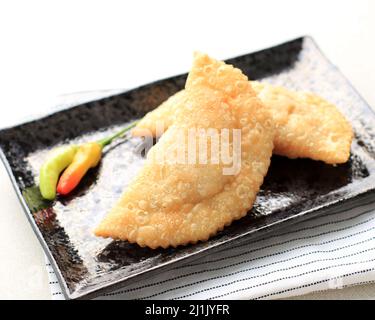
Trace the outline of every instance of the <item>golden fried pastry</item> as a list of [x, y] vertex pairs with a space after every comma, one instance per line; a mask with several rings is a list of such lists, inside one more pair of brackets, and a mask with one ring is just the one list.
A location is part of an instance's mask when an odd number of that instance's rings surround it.
[[263, 83], [257, 82], [252, 82], [253, 87], [260, 98], [270, 111], [275, 122], [276, 127], [275, 144], [274, 153], [292, 158], [310, 158], [314, 160], [321, 160], [329, 164], [335, 164], [344, 163], [348, 161], [350, 154], [350, 149], [353, 137], [352, 127], [339, 110], [332, 104], [318, 96], [310, 93], [300, 92], [293, 92], [282, 87], [278, 87]]
[[[252, 85], [261, 100], [269, 110], [274, 120], [276, 128], [274, 153], [292, 158], [309, 158], [323, 161], [329, 164], [345, 163], [349, 158], [353, 133], [351, 125], [334, 105], [316, 95], [310, 93], [294, 92], [281, 87], [273, 86], [269, 84], [253, 81]], [[181, 91], [171, 97], [160, 106], [145, 116], [133, 131], [133, 135], [144, 135], [146, 130], [156, 136], [155, 126], [158, 123], [163, 123], [166, 129], [174, 120], [174, 116], [177, 111], [177, 100], [181, 99], [185, 91]]]
[[[146, 136], [150, 134], [154, 137], [161, 135], [163, 130], [167, 130], [172, 124], [175, 120], [180, 105], [183, 100], [183, 95], [185, 94], [185, 90], [181, 90], [172, 96], [154, 110], [147, 113], [132, 131], [132, 136]], [[160, 127], [160, 133], [157, 132], [157, 125], [161, 126]]]
[[[243, 217], [252, 206], [269, 166], [273, 148], [274, 128], [272, 120], [253, 90], [250, 83], [240, 70], [202, 54], [196, 54], [193, 66], [186, 84], [186, 90], [176, 101], [177, 112], [173, 123], [154, 146], [149, 151], [145, 165], [123, 194], [118, 202], [94, 231], [97, 236], [124, 240], [153, 248], [183, 245], [206, 240], [236, 219]], [[213, 140], [207, 140], [207, 164], [196, 161], [185, 161], [193, 155], [198, 159], [201, 155], [201, 149], [196, 146], [189, 151], [188, 136], [192, 130], [204, 131], [211, 130], [226, 130], [231, 132], [227, 145], [233, 160], [232, 164], [226, 163], [223, 156], [225, 149], [221, 143], [219, 153], [211, 152], [214, 148]], [[185, 159], [175, 158], [176, 162], [160, 161], [161, 155], [177, 155], [176, 149], [183, 153]], [[235, 171], [225, 173], [225, 169], [232, 168], [237, 158]], [[241, 132], [237, 142], [235, 132]]]

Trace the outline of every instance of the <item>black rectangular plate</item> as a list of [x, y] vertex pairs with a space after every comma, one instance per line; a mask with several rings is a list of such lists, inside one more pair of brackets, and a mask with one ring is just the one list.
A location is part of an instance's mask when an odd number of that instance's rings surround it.
[[310, 37], [303, 37], [274, 47], [228, 60], [251, 78], [264, 80], [293, 89], [315, 92], [337, 105], [352, 123], [355, 133], [350, 162], [336, 167], [305, 159], [292, 160], [274, 156], [269, 172], [254, 207], [246, 217], [234, 223], [207, 242], [174, 249], [151, 250], [124, 242], [97, 238], [92, 234], [92, 230], [111, 207], [145, 160], [134, 151], [141, 142], [135, 139], [117, 143], [105, 155], [99, 167], [91, 171], [73, 194], [67, 198], [60, 198], [53, 203], [46, 203], [43, 210], [30, 200], [34, 195], [39, 168], [48, 150], [60, 144], [86, 141], [102, 137], [153, 109], [168, 97], [183, 88], [186, 74], [162, 80], [125, 92], [74, 106], [36, 120], [0, 131], [1, 157], [10, 175], [13, 184], [31, 224], [53, 266], [65, 295], [69, 299], [86, 298], [107, 292], [214, 251], [219, 247], [232, 245], [281, 226], [346, 206], [357, 204], [375, 195], [375, 116], [370, 108], [338, 70], [322, 54]]

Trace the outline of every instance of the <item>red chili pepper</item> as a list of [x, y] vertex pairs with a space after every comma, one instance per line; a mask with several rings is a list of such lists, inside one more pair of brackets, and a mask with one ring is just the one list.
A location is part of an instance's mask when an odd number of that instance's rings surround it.
[[90, 168], [96, 167], [99, 163], [101, 159], [103, 147], [111, 143], [116, 138], [121, 136], [136, 125], [137, 121], [110, 137], [96, 142], [92, 142], [81, 145], [78, 150], [74, 157], [72, 162], [63, 173], [60, 178], [57, 187], [57, 192], [61, 195], [66, 195], [76, 188], [79, 183], [84, 176]]
[[60, 178], [57, 188], [57, 192], [62, 195], [67, 195], [76, 187], [87, 172], [91, 168], [95, 167], [100, 161], [102, 153], [102, 147], [99, 143], [95, 142], [91, 142], [80, 146], [72, 162], [64, 172]]

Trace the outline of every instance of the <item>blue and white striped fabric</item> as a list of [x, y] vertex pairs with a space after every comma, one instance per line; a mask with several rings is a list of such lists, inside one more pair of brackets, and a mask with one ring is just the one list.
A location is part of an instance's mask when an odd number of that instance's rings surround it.
[[[240, 244], [163, 273], [148, 280], [142, 281], [101, 297], [98, 299], [273, 299], [300, 295], [322, 290], [335, 289], [353, 285], [375, 282], [375, 198], [374, 202], [342, 212], [336, 212], [299, 223], [282, 230], [269, 234], [263, 238]], [[53, 298], [64, 299], [54, 273], [48, 261], [47, 266]]]

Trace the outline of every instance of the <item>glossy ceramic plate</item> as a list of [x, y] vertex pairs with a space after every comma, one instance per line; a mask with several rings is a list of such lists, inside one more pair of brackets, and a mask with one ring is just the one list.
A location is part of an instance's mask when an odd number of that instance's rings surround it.
[[42, 201], [36, 187], [39, 167], [50, 149], [61, 144], [87, 141], [103, 137], [150, 111], [171, 95], [183, 88], [186, 74], [162, 80], [128, 91], [74, 106], [67, 107], [57, 112], [39, 119], [0, 131], [1, 156], [29, 220], [55, 270], [66, 297], [71, 299], [91, 297], [124, 286], [128, 283], [154, 275], [167, 268], [190, 261], [224, 246], [230, 246], [250, 237], [254, 237], [281, 226], [363, 201], [375, 195], [375, 117], [370, 108], [338, 70], [324, 57], [310, 37], [304, 37], [262, 51], [241, 56], [227, 61], [241, 69], [252, 79], [264, 80], [293, 89], [312, 91], [335, 103], [350, 120], [355, 130], [355, 138], [349, 163], [335, 167], [311, 160], [292, 160], [275, 156], [255, 205], [246, 217], [232, 224], [207, 242], [173, 249], [152, 250], [125, 242], [96, 238], [91, 231], [116, 201], [122, 191], [142, 166], [144, 158], [135, 151], [141, 143], [137, 138], [118, 142], [107, 149], [99, 167], [89, 172], [76, 191], [67, 198], [60, 198], [53, 203]]

